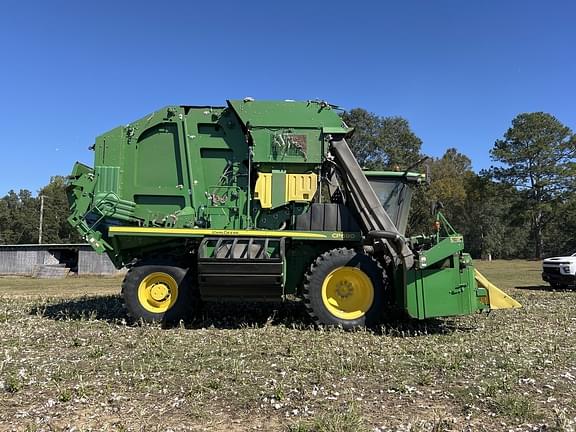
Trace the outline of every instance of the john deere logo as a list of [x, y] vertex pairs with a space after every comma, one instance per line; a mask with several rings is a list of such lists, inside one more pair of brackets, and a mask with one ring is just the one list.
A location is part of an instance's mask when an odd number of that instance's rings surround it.
[[356, 233], [332, 232], [331, 236], [333, 239], [342, 240], [353, 240], [357, 238], [357, 237]]

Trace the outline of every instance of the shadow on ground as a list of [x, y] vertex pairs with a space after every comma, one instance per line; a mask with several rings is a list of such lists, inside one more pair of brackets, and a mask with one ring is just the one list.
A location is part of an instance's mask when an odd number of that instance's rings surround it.
[[[205, 303], [198, 315], [195, 319], [184, 325], [189, 329], [212, 328], [223, 329], [256, 328], [268, 326], [281, 326], [304, 330], [309, 330], [315, 328], [302, 303], [298, 301], [288, 301], [283, 303], [267, 302], [251, 302]], [[34, 306], [29, 314], [56, 320], [96, 320], [116, 324], [123, 324], [130, 321], [123, 306], [121, 296], [114, 295], [62, 300]], [[475, 328], [462, 325], [457, 321], [449, 320], [431, 319], [419, 321], [398, 317], [392, 317], [380, 326], [371, 330], [375, 334], [396, 337], [408, 337], [432, 334], [449, 334], [456, 330], [461, 331], [469, 331]], [[174, 326], [164, 325], [166, 329]]]
[[575, 291], [576, 289], [576, 288], [572, 287], [558, 288], [552, 288], [551, 286], [547, 285], [532, 285], [530, 286], [517, 286], [514, 288], [521, 290], [543, 291], [558, 292], [564, 292]]
[[72, 299], [60, 300], [53, 302], [44, 303], [33, 307], [30, 312], [31, 315], [36, 315], [55, 320], [99, 320], [114, 323], [119, 323], [128, 319], [123, 306], [121, 297], [117, 295], [109, 295], [107, 296], [87, 297]]
[[[205, 303], [200, 318], [186, 326], [190, 328], [198, 328], [213, 327], [221, 329], [234, 329], [244, 327], [260, 327], [272, 325], [276, 325], [305, 330], [310, 330], [316, 328], [301, 301], [288, 301], [284, 303], [257, 302], [243, 303], [232, 302], [228, 303]], [[453, 321], [432, 319], [419, 321], [400, 317], [391, 317], [380, 326], [369, 330], [376, 334], [381, 335], [404, 337], [415, 336], [427, 334], [449, 334], [456, 330], [461, 331], [467, 331], [472, 329], [458, 324]]]

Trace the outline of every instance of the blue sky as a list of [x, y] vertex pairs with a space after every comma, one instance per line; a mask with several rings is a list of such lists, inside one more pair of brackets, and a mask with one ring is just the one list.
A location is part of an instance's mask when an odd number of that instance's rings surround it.
[[323, 99], [347, 109], [362, 107], [382, 116], [397, 115], [407, 118], [416, 134], [424, 140], [423, 152], [439, 158], [450, 146], [471, 157], [475, 171], [490, 166], [489, 150], [519, 112], [546, 111], [576, 130], [576, 1], [445, 1], [299, 1], [281, 2], [239, 1], [166, 3], [147, 1], [51, 1], [4, 2], [0, 15], [0, 137], [1, 155], [0, 196], [12, 189], [26, 188], [36, 193], [54, 174], [67, 175], [76, 159], [91, 165], [93, 153], [87, 150], [97, 134], [139, 118], [160, 107], [172, 104], [224, 104], [226, 99], [250, 96], [260, 99]]

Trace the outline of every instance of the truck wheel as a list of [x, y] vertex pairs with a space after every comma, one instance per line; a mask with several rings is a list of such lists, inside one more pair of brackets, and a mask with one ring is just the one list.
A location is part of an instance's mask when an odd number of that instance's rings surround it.
[[198, 299], [197, 292], [194, 288], [193, 282], [186, 269], [172, 265], [141, 263], [131, 268], [126, 275], [122, 285], [122, 293], [128, 314], [133, 321], [172, 323], [190, 319], [195, 305]]
[[306, 309], [317, 325], [340, 326], [345, 329], [350, 329], [374, 325], [380, 321], [382, 314], [385, 284], [384, 272], [377, 262], [368, 256], [346, 248], [332, 250], [323, 254], [315, 260], [306, 276], [303, 293]]

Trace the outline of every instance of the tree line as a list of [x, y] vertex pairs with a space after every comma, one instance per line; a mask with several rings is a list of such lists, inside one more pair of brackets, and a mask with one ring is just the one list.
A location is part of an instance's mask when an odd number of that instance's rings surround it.
[[[428, 158], [424, 167], [429, 174], [429, 183], [418, 190], [414, 196], [408, 235], [430, 232], [431, 208], [439, 202], [443, 205], [443, 213], [457, 231], [463, 234], [467, 250], [475, 257], [520, 258], [535, 258], [576, 252], [576, 135], [551, 114], [540, 112], [521, 114], [514, 118], [510, 127], [494, 144], [490, 151], [491, 158], [495, 165], [478, 173], [473, 172], [470, 158], [453, 148], [447, 149], [442, 158]], [[416, 136], [405, 119], [398, 117], [380, 117], [363, 109], [354, 109], [343, 114], [344, 121], [357, 129], [349, 142], [361, 165], [369, 169], [406, 169], [422, 158], [421, 139]]]
[[[541, 112], [521, 114], [514, 118], [510, 127], [489, 151], [495, 166], [477, 173], [472, 170], [471, 160], [464, 154], [453, 148], [447, 149], [441, 158], [430, 158], [418, 166], [413, 166], [425, 156], [422, 152], [422, 141], [411, 129], [408, 121], [400, 117], [381, 117], [360, 108], [356, 108], [342, 114], [345, 123], [356, 128], [348, 142], [362, 167], [374, 170], [404, 170], [410, 167], [429, 173], [429, 182], [415, 190], [407, 235], [429, 234], [432, 229], [433, 219], [431, 208], [442, 202], [444, 214], [454, 228], [464, 236], [467, 249], [474, 257], [517, 258], [539, 258], [576, 251], [576, 135], [552, 115]], [[78, 235], [67, 223], [68, 211], [64, 177], [54, 176], [35, 198], [29, 190], [11, 191], [0, 199], [0, 244], [25, 244], [38, 243], [41, 199], [43, 195], [43, 243], [72, 243], [81, 241]]]
[[[40, 225], [40, 211], [43, 206], [42, 229], [42, 243], [78, 243], [83, 242], [79, 235], [66, 221], [69, 214], [67, 198], [65, 190], [65, 178], [61, 176], [53, 176], [49, 183], [38, 192], [38, 196], [34, 197], [30, 191], [25, 189], [21, 190], [17, 193], [12, 190], [6, 195], [0, 199], [0, 244], [35, 244], [39, 243]], [[44, 205], [40, 205], [43, 197]]]

